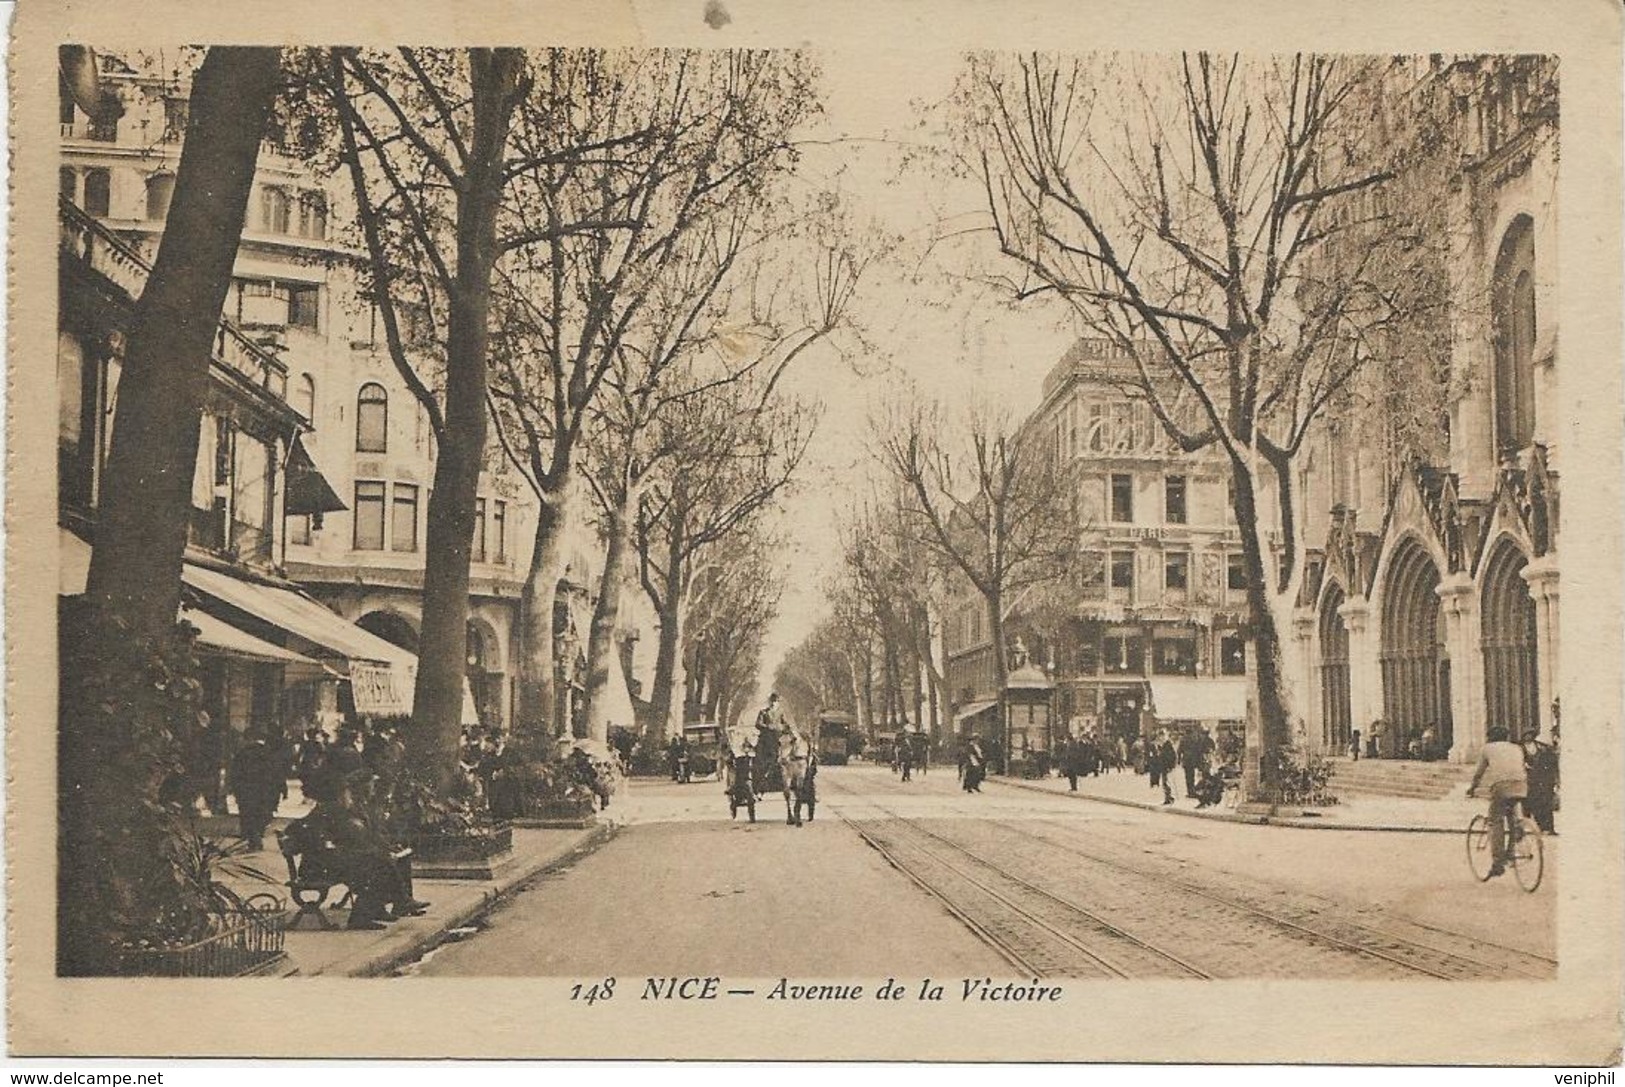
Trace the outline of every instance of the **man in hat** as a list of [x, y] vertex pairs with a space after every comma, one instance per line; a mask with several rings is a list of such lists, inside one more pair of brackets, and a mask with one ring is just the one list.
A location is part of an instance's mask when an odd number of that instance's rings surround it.
[[230, 791], [236, 797], [240, 826], [240, 835], [252, 851], [263, 849], [263, 835], [272, 818], [285, 786], [286, 766], [278, 757], [278, 752], [268, 744], [263, 728], [256, 727], [249, 732], [247, 741], [233, 759], [229, 774]]

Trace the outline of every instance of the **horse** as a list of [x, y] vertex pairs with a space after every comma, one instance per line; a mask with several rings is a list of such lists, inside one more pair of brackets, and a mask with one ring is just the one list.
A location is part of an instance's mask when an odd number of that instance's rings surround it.
[[778, 764], [783, 782], [782, 788], [787, 810], [787, 825], [802, 826], [801, 809], [805, 805], [809, 821], [814, 817], [816, 801], [814, 780], [816, 772], [810, 746], [805, 738], [792, 730], [781, 735], [778, 753]]

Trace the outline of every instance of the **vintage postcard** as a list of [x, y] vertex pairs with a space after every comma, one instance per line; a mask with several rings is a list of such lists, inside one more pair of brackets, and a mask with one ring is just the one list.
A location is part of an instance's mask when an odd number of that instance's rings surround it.
[[12, 163], [6, 537], [8, 1029], [13, 1054], [1605, 1065], [1621, 1059], [1621, 15], [1616, 5], [1295, 1], [1243, 5], [679, 0], [595, 4], [42, 3], [18, 11], [11, 48]]

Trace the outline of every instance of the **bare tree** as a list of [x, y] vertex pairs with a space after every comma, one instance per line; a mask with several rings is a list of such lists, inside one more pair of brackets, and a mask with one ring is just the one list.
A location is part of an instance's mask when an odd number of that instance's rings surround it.
[[[531, 164], [512, 174], [511, 213], [521, 225], [504, 285], [506, 346], [492, 392], [492, 408], [504, 450], [541, 500], [541, 509], [524, 598], [518, 717], [532, 724], [554, 718], [552, 625], [569, 496], [574, 492], [582, 441], [607, 380], [619, 379], [623, 397], [617, 422], [637, 432], [656, 414], [663, 371], [706, 332], [715, 296], [753, 232], [758, 233], [772, 178], [795, 162], [794, 134], [816, 111], [810, 63], [797, 53], [554, 50], [549, 53], [537, 95], [524, 107], [518, 145]], [[635, 450], [623, 446], [608, 480], [621, 520], [638, 487], [627, 473], [646, 470]], [[623, 529], [610, 524], [611, 548]]]
[[503, 195], [515, 168], [507, 153], [514, 112], [530, 91], [526, 60], [520, 49], [419, 50], [403, 47], [392, 54], [333, 49], [320, 73], [336, 116], [368, 258], [371, 297], [381, 317], [389, 356], [430, 422], [437, 453], [428, 509], [421, 635], [411, 741], [437, 776], [448, 781], [455, 770], [463, 701], [470, 565], [479, 479], [485, 456], [492, 275], [511, 237], [498, 238]]
[[[131, 932], [161, 924], [176, 882], [155, 876], [153, 868], [171, 855], [161, 817], [160, 793], [178, 738], [168, 712], [193, 676], [156, 674], [184, 652], [176, 633], [190, 496], [210, 361], [239, 243], [260, 145], [281, 78], [278, 49], [215, 47], [208, 51], [192, 82], [188, 123], [168, 219], [153, 268], [132, 316], [86, 591], [88, 616], [74, 666], [64, 669], [60, 835], [68, 849], [62, 871], [60, 961], [64, 974], [106, 974], [115, 966], [119, 943]], [[64, 80], [97, 93], [95, 63], [86, 49], [63, 49]]]
[[727, 728], [736, 724], [755, 693], [764, 640], [776, 616], [784, 585], [779, 559], [783, 543], [754, 525], [750, 529], [718, 542], [713, 561], [704, 569], [693, 592], [688, 630], [684, 648], [687, 658], [689, 717], [715, 721]]
[[[968, 582], [985, 606], [992, 640], [995, 686], [1001, 699], [1009, 673], [1004, 623], [1023, 592], [1035, 586], [1063, 579], [1076, 558], [1085, 521], [1078, 483], [1039, 440], [1024, 440], [995, 417], [974, 408], [959, 426], [946, 425], [939, 412], [915, 407], [882, 425], [879, 454], [882, 464], [911, 498], [902, 509], [918, 540]], [[943, 434], [956, 434], [966, 448], [957, 455], [943, 445]]]
[[[1171, 58], [970, 57], [959, 87], [958, 147], [969, 170], [983, 185], [993, 238], [1019, 273], [998, 278], [1016, 297], [1053, 296], [1068, 306], [1085, 328], [1118, 344], [1138, 368], [1136, 387], [1174, 443], [1187, 452], [1218, 444], [1229, 460], [1234, 508], [1245, 558], [1261, 744], [1249, 753], [1248, 788], [1254, 794], [1290, 736], [1292, 705], [1281, 660], [1281, 631], [1303, 575], [1301, 531], [1292, 494], [1294, 466], [1317, 421], [1369, 360], [1391, 349], [1384, 336], [1442, 301], [1404, 291], [1426, 246], [1381, 197], [1405, 148], [1365, 135], [1382, 68], [1378, 61], [1301, 55], [1263, 60], [1192, 54]], [[1339, 260], [1316, 261], [1337, 245]]]
[[681, 730], [684, 703], [683, 630], [694, 576], [711, 560], [707, 550], [741, 529], [789, 485], [805, 451], [816, 418], [811, 410], [776, 396], [764, 403], [750, 384], [728, 385], [728, 394], [690, 402], [671, 425], [681, 434], [678, 453], [667, 461], [660, 480], [650, 482], [639, 510], [635, 534], [640, 582], [658, 617], [660, 633], [651, 699], [655, 720], [662, 721], [670, 734]]

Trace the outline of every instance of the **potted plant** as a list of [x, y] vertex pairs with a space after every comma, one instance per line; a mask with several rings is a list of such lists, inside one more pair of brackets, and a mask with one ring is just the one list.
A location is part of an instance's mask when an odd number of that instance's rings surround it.
[[287, 965], [283, 923], [285, 904], [279, 896], [265, 893], [245, 894], [230, 882], [276, 884], [275, 878], [243, 859], [251, 852], [241, 840], [221, 841], [204, 836], [194, 824], [175, 825], [166, 856], [176, 909], [162, 911], [147, 929], [125, 944], [119, 957], [118, 973], [128, 976], [197, 977], [241, 977], [282, 972]]
[[427, 775], [407, 766], [390, 789], [390, 825], [396, 839], [412, 850], [413, 874], [425, 878], [490, 879], [512, 859], [512, 824], [491, 819], [472, 781], [463, 776], [455, 777], [449, 788], [442, 789]]

